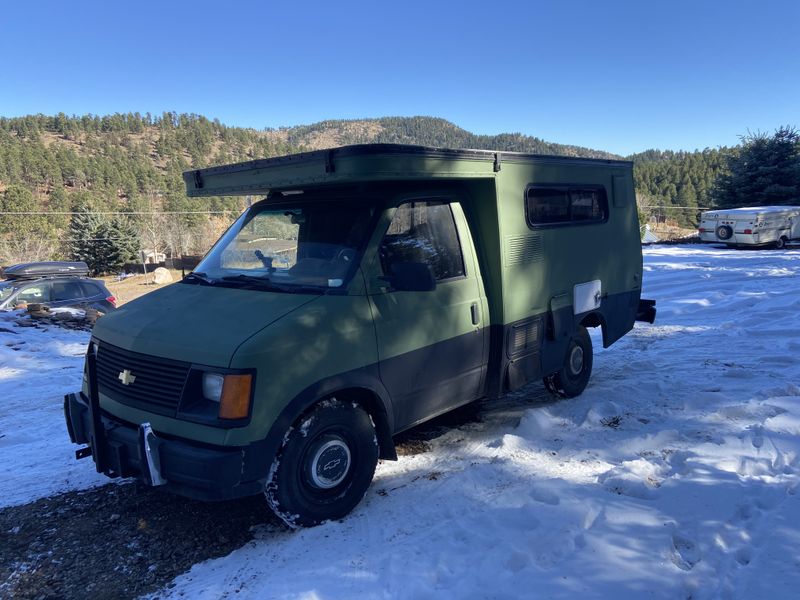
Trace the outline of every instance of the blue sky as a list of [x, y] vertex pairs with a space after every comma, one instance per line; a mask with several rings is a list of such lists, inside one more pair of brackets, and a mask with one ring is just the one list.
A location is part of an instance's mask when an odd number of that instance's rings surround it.
[[308, 124], [325, 119], [425, 115], [441, 117], [476, 133], [520, 132], [556, 142], [580, 145], [625, 154], [650, 148], [687, 149], [733, 145], [747, 130], [771, 131], [783, 124], [800, 125], [800, 48], [797, 41], [800, 5], [797, 0], [724, 1], [678, 0], [523, 2], [494, 1], [310, 2], [167, 2], [60, 2], [7, 2], [0, 17], [0, 115], [177, 111], [199, 113], [231, 125], [260, 128]]

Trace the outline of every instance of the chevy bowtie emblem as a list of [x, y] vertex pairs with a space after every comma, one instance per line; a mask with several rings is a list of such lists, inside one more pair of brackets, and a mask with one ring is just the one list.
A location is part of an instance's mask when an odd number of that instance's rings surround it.
[[119, 373], [118, 378], [122, 383], [124, 385], [129, 385], [135, 382], [136, 376], [132, 375], [131, 370], [126, 369]]

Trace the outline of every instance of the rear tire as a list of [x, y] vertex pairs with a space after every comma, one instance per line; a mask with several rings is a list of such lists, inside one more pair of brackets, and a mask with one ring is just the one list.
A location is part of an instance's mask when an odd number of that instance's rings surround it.
[[784, 235], [774, 242], [774, 247], [777, 249], [781, 250], [785, 249], [787, 244], [788, 240]]
[[276, 515], [292, 528], [314, 526], [328, 520], [340, 519], [349, 513], [362, 499], [371, 483], [378, 460], [379, 450], [375, 432], [370, 415], [357, 404], [331, 399], [322, 402], [290, 428], [270, 471], [265, 490], [267, 502]]
[[587, 386], [591, 374], [593, 362], [593, 352], [591, 339], [586, 328], [581, 325], [569, 343], [561, 369], [555, 373], [547, 376], [543, 379], [545, 386], [551, 394], [561, 398], [571, 398], [580, 395]]

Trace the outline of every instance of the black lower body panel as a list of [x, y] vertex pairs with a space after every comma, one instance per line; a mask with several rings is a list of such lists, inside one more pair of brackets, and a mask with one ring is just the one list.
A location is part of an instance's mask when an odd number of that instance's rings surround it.
[[[268, 471], [260, 444], [232, 448], [201, 445], [187, 441], [157, 436], [157, 442], [149, 447], [155, 454], [161, 477], [166, 480], [165, 489], [188, 497], [205, 500], [224, 500], [256, 494], [263, 491], [263, 481]], [[99, 419], [103, 432], [98, 436], [90, 415], [89, 399], [81, 393], [66, 394], [64, 401], [65, 418], [71, 439], [74, 443], [91, 445], [93, 459], [103, 473], [110, 477], [133, 477], [148, 483], [153, 482], [139, 428], [103, 413]]]

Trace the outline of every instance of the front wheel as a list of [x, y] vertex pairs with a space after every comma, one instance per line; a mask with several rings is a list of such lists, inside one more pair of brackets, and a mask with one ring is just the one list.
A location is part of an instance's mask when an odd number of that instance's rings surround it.
[[328, 520], [340, 519], [349, 513], [363, 498], [372, 480], [377, 463], [379, 452], [375, 431], [370, 416], [357, 404], [331, 399], [322, 402], [290, 429], [270, 471], [265, 491], [268, 505], [290, 527], [311, 527]]
[[774, 246], [777, 249], [781, 250], [785, 249], [788, 241], [786, 237], [782, 236], [775, 241]]
[[593, 362], [593, 352], [591, 339], [586, 328], [581, 325], [569, 343], [562, 367], [556, 372], [543, 378], [544, 384], [550, 393], [561, 398], [570, 398], [580, 395], [587, 386], [591, 374]]

